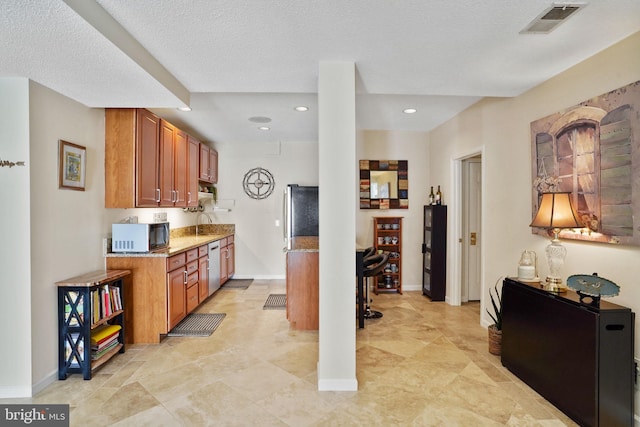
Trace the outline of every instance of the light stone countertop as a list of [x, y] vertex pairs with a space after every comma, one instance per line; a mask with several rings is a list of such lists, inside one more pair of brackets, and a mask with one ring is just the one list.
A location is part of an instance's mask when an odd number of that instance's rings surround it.
[[292, 238], [292, 249], [287, 252], [319, 252], [319, 238], [316, 236], [299, 236]]

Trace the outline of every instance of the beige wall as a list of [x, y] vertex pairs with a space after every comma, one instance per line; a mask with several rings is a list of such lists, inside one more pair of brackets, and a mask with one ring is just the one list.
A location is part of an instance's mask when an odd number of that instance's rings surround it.
[[[484, 99], [430, 133], [431, 181], [444, 183], [446, 189], [451, 187], [451, 162], [483, 147], [483, 203], [484, 299], [488, 298], [488, 290], [502, 275], [516, 275], [520, 253], [526, 249], [534, 250], [539, 255], [541, 275], [546, 275], [548, 271], [543, 251], [550, 240], [531, 233], [531, 185], [530, 122], [593, 97], [640, 80], [640, 32], [518, 97], [510, 99]], [[640, 312], [640, 286], [637, 279], [640, 275], [640, 248], [636, 247], [589, 243], [563, 240], [568, 253], [564, 269], [565, 276], [572, 274], [590, 274], [595, 272], [621, 285], [621, 294], [610, 301], [632, 308], [636, 313]], [[636, 317], [636, 342], [640, 342], [640, 317]], [[458, 239], [450, 225], [450, 243]], [[490, 323], [486, 313], [482, 310], [483, 324]], [[636, 397], [636, 408], [640, 405]]]
[[[29, 86], [30, 111], [31, 189], [31, 291], [32, 323], [33, 379], [38, 390], [40, 380], [57, 372], [57, 289], [54, 282], [104, 267], [100, 238], [105, 229], [104, 188], [104, 110], [88, 108], [32, 81]], [[62, 190], [58, 188], [58, 139], [85, 146], [87, 150], [86, 184], [85, 191]]]
[[[422, 256], [421, 252], [423, 220], [423, 207], [428, 201], [429, 186], [438, 184], [429, 181], [429, 157], [428, 134], [421, 132], [368, 131], [358, 131], [357, 146], [357, 160], [367, 159], [374, 160], [408, 160], [409, 186], [409, 209], [376, 210], [364, 209], [357, 209], [357, 233], [356, 242], [358, 247], [368, 247], [373, 245], [373, 216], [403, 216], [403, 230], [402, 285], [404, 290], [420, 290], [422, 282]], [[357, 192], [359, 183], [356, 178], [355, 186]], [[445, 193], [445, 205], [447, 201]]]

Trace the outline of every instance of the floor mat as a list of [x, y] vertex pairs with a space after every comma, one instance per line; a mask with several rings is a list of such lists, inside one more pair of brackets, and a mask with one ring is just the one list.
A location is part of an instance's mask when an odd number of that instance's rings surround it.
[[168, 336], [182, 336], [205, 337], [210, 336], [220, 324], [226, 315], [225, 313], [191, 313], [169, 332]]
[[222, 285], [222, 288], [227, 289], [246, 289], [250, 286], [253, 281], [253, 279], [231, 279]]
[[286, 309], [286, 294], [270, 294], [267, 299], [263, 307], [263, 310], [273, 310]]

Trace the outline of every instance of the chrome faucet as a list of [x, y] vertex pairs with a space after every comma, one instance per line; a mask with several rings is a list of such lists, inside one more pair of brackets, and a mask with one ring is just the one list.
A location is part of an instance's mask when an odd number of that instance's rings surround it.
[[200, 219], [202, 215], [206, 216], [208, 219], [209, 224], [211, 224], [213, 223], [212, 219], [209, 214], [203, 211], [200, 211], [197, 216], [196, 219], [196, 228], [195, 226], [196, 238], [199, 234]]

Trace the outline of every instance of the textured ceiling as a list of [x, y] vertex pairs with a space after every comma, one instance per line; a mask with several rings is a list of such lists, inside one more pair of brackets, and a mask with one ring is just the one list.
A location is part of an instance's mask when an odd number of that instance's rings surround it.
[[[91, 107], [148, 107], [205, 140], [227, 143], [270, 141], [317, 141], [316, 93], [319, 61], [353, 61], [357, 68], [357, 128], [428, 131], [483, 97], [514, 97], [635, 32], [640, 31], [640, 0], [593, 0], [548, 35], [518, 33], [553, 3], [546, 0], [469, 0], [456, 2], [439, 0], [110, 0], [1, 0], [0, 5], [0, 76], [25, 76]], [[272, 118], [269, 132], [259, 131], [248, 117], [263, 116]], [[308, 113], [296, 113], [292, 108], [300, 103], [312, 108]], [[419, 111], [411, 116], [402, 113], [403, 107], [416, 107]], [[190, 113], [177, 112], [174, 107], [191, 105]]]

